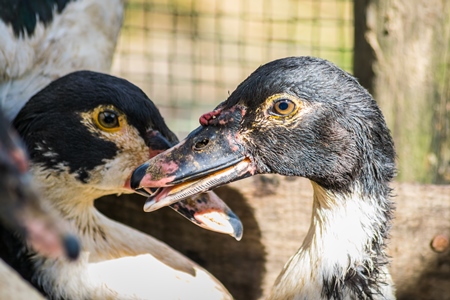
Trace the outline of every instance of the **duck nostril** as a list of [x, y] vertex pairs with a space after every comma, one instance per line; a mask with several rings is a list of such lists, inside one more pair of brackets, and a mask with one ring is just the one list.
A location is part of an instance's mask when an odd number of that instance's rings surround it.
[[193, 150], [198, 151], [202, 150], [208, 145], [209, 141], [209, 139], [206, 139], [206, 138], [196, 143], [195, 144], [193, 148]]

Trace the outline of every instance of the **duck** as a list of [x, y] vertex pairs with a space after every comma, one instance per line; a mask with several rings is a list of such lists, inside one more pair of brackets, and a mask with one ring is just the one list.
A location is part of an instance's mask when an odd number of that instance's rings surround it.
[[201, 116], [199, 120], [201, 126], [194, 130], [176, 146], [152, 158], [134, 171], [131, 180], [131, 187], [149, 189], [159, 187], [146, 202], [145, 209], [151, 211], [195, 193], [207, 191], [215, 187], [258, 174], [274, 173], [284, 176], [297, 176], [309, 179], [313, 189], [313, 209], [310, 228], [299, 249], [287, 262], [273, 285], [268, 299], [395, 299], [395, 287], [388, 269], [390, 258], [385, 254], [394, 211], [391, 183], [396, 173], [394, 143], [382, 113], [373, 97], [358, 83], [357, 79], [330, 62], [316, 57], [302, 56], [281, 58], [260, 66], [233, 91], [230, 96], [212, 111]]
[[[90, 0], [23, 0], [19, 1], [11, 0], [5, 0], [0, 11], [0, 107], [4, 112], [4, 116], [9, 120], [13, 120], [31, 97], [53, 81], [72, 72], [80, 70], [87, 70], [104, 73], [108, 73], [111, 67], [113, 55], [122, 24], [125, 5], [125, 0], [106, 0], [102, 1]], [[191, 201], [172, 206], [175, 210], [195, 224], [206, 229], [229, 234], [239, 240], [242, 235], [242, 225], [239, 219], [217, 195], [210, 193], [196, 198]], [[148, 194], [144, 191], [140, 191], [144, 196]], [[201, 208], [202, 201], [207, 204]], [[211, 214], [218, 212], [216, 218]], [[206, 212], [211, 209], [210, 213]]]
[[14, 233], [14, 235], [22, 237], [33, 250], [44, 256], [51, 257], [60, 257], [64, 256], [69, 259], [77, 259], [79, 254], [80, 246], [77, 237], [72, 233], [68, 229], [55, 215], [48, 207], [43, 206], [36, 189], [32, 185], [30, 176], [28, 173], [28, 158], [24, 147], [17, 134], [10, 125], [2, 111], [0, 111], [0, 205], [2, 209], [0, 211], [0, 232], [7, 230]]
[[[166, 149], [177, 142], [177, 138], [166, 125], [163, 118], [154, 104], [138, 87], [124, 79], [102, 73], [90, 71], [76, 71], [55, 80], [32, 97], [23, 107], [13, 121], [13, 125], [24, 142], [30, 157], [30, 173], [43, 201], [55, 211], [78, 236], [81, 246], [79, 257], [75, 262], [62, 258], [51, 258], [40, 255], [28, 248], [22, 240], [16, 239], [14, 245], [5, 244], [4, 238], [0, 241], [9, 252], [3, 259], [15, 269], [48, 299], [209, 299], [233, 299], [226, 288], [210, 273], [164, 243], [144, 233], [108, 218], [99, 212], [94, 206], [95, 199], [110, 194], [125, 194], [135, 192], [130, 187], [130, 176], [133, 169], [153, 155]], [[190, 219], [201, 222], [199, 215], [207, 216], [212, 210], [224, 216], [227, 227], [234, 229], [239, 222], [230, 221], [231, 210], [222, 211], [220, 198], [211, 193], [191, 198], [183, 204], [177, 203], [175, 209]]]
[[9, 120], [13, 120], [19, 111], [32, 96], [56, 79], [74, 71], [87, 69], [99, 72], [108, 73], [111, 67], [113, 55], [122, 24], [125, 7], [125, 0], [105, 0], [101, 1], [91, 0], [3, 0], [0, 12], [0, 105]]

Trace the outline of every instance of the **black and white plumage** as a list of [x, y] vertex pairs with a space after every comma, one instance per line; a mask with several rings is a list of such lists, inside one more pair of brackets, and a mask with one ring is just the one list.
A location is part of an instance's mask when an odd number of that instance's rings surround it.
[[[51, 82], [74, 71], [87, 69], [104, 72], [109, 71], [116, 42], [121, 27], [125, 1], [121, 0], [0, 0], [0, 106], [6, 113], [9, 120], [13, 120], [28, 100]], [[242, 224], [232, 211], [215, 195], [211, 193], [200, 196], [173, 208], [196, 224], [207, 229], [228, 233], [239, 239], [242, 234]], [[85, 177], [91, 167], [96, 166], [102, 154], [91, 156], [92, 152], [79, 152], [78, 166], [73, 158], [74, 152], [88, 150], [82, 146], [72, 149], [63, 145], [68, 139], [53, 137], [60, 158], [68, 159], [59, 168], [68, 167], [70, 172], [74, 170], [80, 180], [89, 180]], [[57, 183], [61, 178], [54, 176], [46, 177], [45, 173], [55, 168], [54, 163], [62, 163], [52, 156], [39, 162], [46, 166], [40, 174], [33, 173], [36, 181], [50, 178], [43, 188], [44, 194], [57, 195], [62, 198], [65, 191], [80, 188], [79, 181], [74, 181], [75, 185], [69, 187]], [[122, 173], [118, 172], [116, 178], [113, 174], [102, 182], [109, 182], [113, 189], [99, 194], [108, 194], [117, 192], [117, 182], [121, 180]], [[22, 128], [22, 135], [25, 130], [32, 135], [35, 128], [24, 120], [23, 115], [15, 120]], [[40, 267], [35, 265], [30, 269], [26, 264], [30, 262], [27, 258], [22, 262], [22, 255], [16, 263], [29, 269], [36, 274]], [[112, 143], [95, 144], [91, 146], [112, 146], [106, 149], [104, 155], [110, 156], [115, 152]], [[36, 102], [32, 106], [40, 115], [45, 116], [47, 108]], [[47, 280], [32, 274], [35, 284]], [[64, 293], [70, 289], [63, 286], [55, 293]], [[79, 132], [70, 132], [70, 136], [76, 139]], [[42, 141], [39, 145], [44, 152], [47, 146]], [[61, 106], [71, 107], [72, 103], [68, 104], [62, 100]], [[160, 147], [169, 147], [164, 140], [162, 145], [151, 145]], [[146, 154], [151, 156], [162, 150], [156, 150]], [[62, 126], [68, 119], [59, 119]], [[32, 145], [28, 144], [33, 153], [36, 149]], [[50, 107], [59, 103], [46, 103]], [[159, 251], [162, 247], [156, 247], [155, 252]], [[54, 155], [49, 149], [47, 155]], [[69, 166], [63, 165], [69, 162], [73, 162]], [[39, 136], [43, 138], [48, 131]], [[57, 96], [54, 101], [61, 101]], [[75, 128], [81, 124], [74, 123]], [[57, 177], [54, 183], [49, 182]], [[87, 186], [93, 182], [85, 182]], [[141, 112], [141, 118], [146, 112]]]
[[21, 241], [16, 239], [13, 245], [1, 245], [10, 252], [3, 258], [17, 270], [49, 299], [150, 299], [154, 298], [187, 299], [206, 297], [210, 299], [230, 299], [231, 295], [212, 275], [188, 259], [158, 240], [129, 227], [109, 219], [94, 208], [94, 200], [108, 194], [132, 193], [129, 184], [129, 178], [134, 168], [156, 153], [165, 149], [176, 141], [176, 137], [167, 127], [155, 106], [140, 89], [125, 80], [104, 74], [87, 71], [78, 71], [57, 79], [29, 100], [14, 120], [14, 125], [26, 144], [31, 157], [31, 173], [44, 201], [58, 212], [59, 216], [68, 222], [81, 241], [82, 249], [79, 261], [72, 262], [62, 259], [50, 259], [30, 252]]
[[[54, 80], [74, 71], [81, 70], [88, 70], [102, 72], [109, 72], [115, 47], [122, 23], [125, 4], [123, 0], [14, 0], [0, 0], [0, 106], [8, 119], [13, 120], [17, 114], [30, 98]], [[242, 225], [236, 215], [214, 194], [202, 195], [202, 200], [207, 200], [206, 204], [191, 202], [173, 208], [194, 223], [207, 229], [230, 234], [239, 239], [242, 235]], [[219, 212], [218, 218], [206, 213], [206, 209], [212, 209]], [[203, 211], [194, 216], [195, 211]]]
[[395, 290], [387, 267], [388, 259], [385, 250], [393, 209], [389, 184], [395, 174], [395, 152], [393, 142], [383, 116], [372, 96], [350, 75], [325, 60], [309, 57], [291, 57], [273, 61], [259, 68], [237, 87], [231, 95], [213, 111], [200, 117], [201, 126], [175, 147], [155, 157], [134, 172], [131, 182], [133, 187], [147, 188], [164, 184], [168, 186], [145, 205], [148, 212], [178, 200], [187, 195], [256, 174], [267, 173], [305, 177], [311, 180], [314, 192], [314, 200], [311, 227], [298, 252], [289, 260], [273, 286], [269, 299], [394, 299]]
[[0, 0], [0, 105], [10, 120], [14, 118], [26, 102], [35, 94], [54, 80], [73, 71], [86, 69], [101, 72], [109, 72], [117, 39], [121, 28], [124, 10], [124, 0], [116, 0]]
[[[24, 148], [18, 136], [0, 110], [0, 224], [1, 232], [6, 230], [18, 237], [24, 239], [29, 246], [42, 255], [51, 257], [66, 256], [70, 259], [76, 259], [79, 254], [79, 244], [75, 235], [70, 233], [67, 227], [56, 216], [48, 207], [43, 206], [31, 180], [31, 177], [28, 172], [28, 157]], [[2, 248], [0, 254], [6, 249]]]

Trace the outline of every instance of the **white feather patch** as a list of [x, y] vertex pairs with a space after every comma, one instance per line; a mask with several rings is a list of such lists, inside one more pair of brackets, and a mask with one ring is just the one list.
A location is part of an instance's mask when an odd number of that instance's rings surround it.
[[[353, 193], [348, 195], [331, 193], [313, 182], [314, 196], [313, 212], [310, 229], [298, 252], [288, 261], [274, 284], [269, 299], [277, 300], [286, 299], [324, 299], [321, 294], [323, 289], [324, 279], [330, 282], [333, 276], [344, 278], [350, 266], [363, 265], [369, 258], [369, 254], [365, 250], [367, 245], [372, 242], [373, 236], [377, 234], [373, 224], [374, 220], [379, 220], [380, 216], [376, 199], [363, 198], [357, 186]], [[395, 299], [392, 286], [387, 285], [383, 295], [374, 295], [375, 299]], [[357, 297], [348, 290], [344, 290], [343, 299], [356, 299]], [[384, 268], [385, 282], [391, 282], [389, 272]]]
[[54, 13], [54, 20], [46, 26], [38, 22], [32, 37], [16, 38], [11, 27], [0, 21], [0, 105], [6, 112], [8, 118], [12, 120], [28, 100], [37, 92], [54, 80], [76, 70], [89, 70], [101, 72], [109, 72], [117, 39], [122, 23], [124, 4], [124, 0], [79, 0], [68, 3], [62, 14]]

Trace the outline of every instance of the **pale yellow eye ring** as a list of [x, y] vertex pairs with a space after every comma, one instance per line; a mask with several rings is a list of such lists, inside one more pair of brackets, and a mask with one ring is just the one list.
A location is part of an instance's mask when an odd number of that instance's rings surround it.
[[113, 110], [109, 109], [105, 109], [98, 112], [95, 117], [95, 122], [98, 127], [103, 130], [109, 132], [114, 132], [120, 130], [122, 126], [123, 121], [122, 118], [119, 113]]
[[298, 108], [299, 108], [301, 103], [299, 101], [296, 97], [286, 93], [280, 93], [282, 94], [277, 94], [270, 96], [267, 100], [270, 105], [269, 113], [274, 116], [283, 117], [292, 115], [297, 112]]
[[295, 103], [288, 99], [278, 99], [280, 100], [276, 100], [273, 105], [273, 112], [277, 114], [277, 115], [284, 116], [291, 114], [296, 108], [296, 107]]

